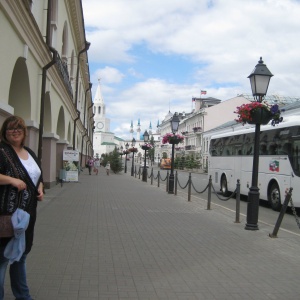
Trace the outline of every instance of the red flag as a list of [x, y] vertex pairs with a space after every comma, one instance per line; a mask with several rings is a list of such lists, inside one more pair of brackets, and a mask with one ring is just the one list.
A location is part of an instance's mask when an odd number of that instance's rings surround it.
[[202, 90], [201, 91], [201, 95], [206, 95], [207, 92]]

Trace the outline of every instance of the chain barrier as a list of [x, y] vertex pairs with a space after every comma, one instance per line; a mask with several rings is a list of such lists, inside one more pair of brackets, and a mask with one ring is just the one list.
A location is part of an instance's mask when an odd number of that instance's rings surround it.
[[193, 182], [191, 182], [192, 186], [195, 191], [195, 192], [199, 193], [203, 193], [208, 189], [209, 185], [208, 183], [207, 185], [204, 189], [204, 190], [200, 192], [198, 191], [197, 190], [194, 185]]
[[298, 228], [300, 229], [300, 221], [295, 208], [294, 205], [292, 198], [291, 196], [290, 201], [292, 212], [295, 218]]
[[162, 179], [161, 175], [160, 178], [162, 181], [166, 181], [167, 177], [168, 179], [168, 174], [167, 174], [165, 179]]
[[235, 191], [229, 196], [225, 198], [221, 198], [215, 190], [214, 186], [212, 184], [212, 187], [213, 191], [219, 200], [223, 201], [227, 201], [233, 197], [234, 197], [235, 193], [236, 195], [237, 189], [235, 189]]
[[177, 177], [177, 182], [181, 189], [185, 189], [188, 185], [189, 183], [189, 179], [187, 182], [185, 186], [183, 187], [181, 186], [178, 178]]
[[280, 212], [277, 220], [272, 234], [270, 234], [268, 235], [272, 238], [277, 238], [277, 234], [279, 230], [280, 226], [289, 203], [291, 199], [292, 193], [293, 188], [291, 188], [287, 191], [286, 192], [286, 196]]

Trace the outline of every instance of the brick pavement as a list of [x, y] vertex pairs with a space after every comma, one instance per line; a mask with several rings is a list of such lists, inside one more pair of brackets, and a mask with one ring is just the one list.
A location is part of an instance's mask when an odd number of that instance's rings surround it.
[[[89, 176], [85, 170], [81, 175], [78, 183], [67, 183], [47, 191], [46, 199], [39, 205], [34, 247], [28, 258], [28, 280], [32, 295], [36, 300], [139, 299], [143, 300], [168, 299], [201, 299], [206, 300], [249, 299], [253, 300], [300, 299], [300, 287], [298, 277], [300, 261], [300, 238], [285, 232], [280, 232], [280, 238], [272, 239], [267, 236], [273, 229], [264, 224], [260, 224], [260, 231], [244, 231], [245, 219], [239, 224], [234, 224], [234, 214], [219, 207], [207, 212], [205, 201], [193, 200], [187, 203], [186, 198], [167, 194], [163, 186], [159, 188], [130, 176], [131, 173], [106, 176], [102, 166], [98, 176], [94, 175]], [[6, 300], [13, 300], [7, 279], [6, 284]]]

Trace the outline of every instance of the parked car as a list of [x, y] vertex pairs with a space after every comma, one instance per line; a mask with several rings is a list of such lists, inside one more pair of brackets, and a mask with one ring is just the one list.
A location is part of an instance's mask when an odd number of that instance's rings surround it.
[[171, 159], [169, 158], [164, 158], [166, 159], [161, 159], [160, 165], [160, 169], [171, 169]]

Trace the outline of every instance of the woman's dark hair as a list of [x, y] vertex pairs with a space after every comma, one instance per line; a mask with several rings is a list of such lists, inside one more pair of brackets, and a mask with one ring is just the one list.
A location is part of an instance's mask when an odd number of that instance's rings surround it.
[[2, 125], [0, 132], [0, 137], [1, 141], [5, 142], [9, 144], [9, 143], [6, 137], [6, 132], [9, 127], [19, 127], [23, 129], [24, 133], [24, 137], [22, 141], [21, 145], [24, 146], [26, 137], [27, 137], [27, 128], [25, 124], [25, 122], [21, 117], [15, 116], [11, 116], [7, 118]]

